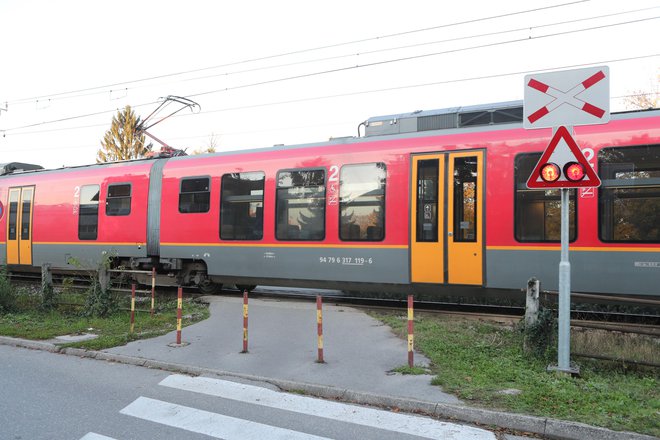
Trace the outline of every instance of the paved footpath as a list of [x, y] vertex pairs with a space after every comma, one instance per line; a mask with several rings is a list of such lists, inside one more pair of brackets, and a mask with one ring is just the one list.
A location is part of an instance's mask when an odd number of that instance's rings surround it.
[[[248, 354], [243, 353], [243, 299], [235, 297], [205, 297], [210, 304], [211, 318], [182, 330], [182, 342], [190, 344], [180, 347], [170, 346], [176, 340], [175, 333], [151, 339], [135, 341], [127, 345], [106, 350], [111, 353], [185, 364], [192, 363], [197, 366], [250, 375], [329, 386], [363, 392], [369, 392], [446, 403], [461, 403], [457, 398], [430, 384], [431, 375], [405, 375], [389, 373], [394, 368], [407, 365], [407, 343], [393, 334], [389, 328], [366, 314], [353, 308], [323, 304], [324, 364], [317, 363], [317, 337], [316, 304], [304, 301], [285, 301], [269, 299], [249, 299]], [[428, 366], [429, 360], [416, 353], [415, 364]]]
[[[354, 308], [327, 304], [323, 306], [324, 364], [317, 363], [316, 311], [315, 304], [309, 302], [272, 299], [250, 299], [249, 312], [248, 353], [241, 353], [243, 346], [243, 298], [215, 296], [204, 298], [209, 302], [211, 318], [183, 329], [181, 346], [174, 346], [176, 332], [99, 352], [76, 349], [61, 349], [48, 342], [33, 342], [0, 337], [0, 343], [40, 349], [191, 374], [270, 383], [285, 391], [303, 392], [311, 395], [426, 414], [440, 418], [531, 433], [544, 438], [587, 440], [649, 440], [653, 437], [628, 432], [624, 433], [578, 423], [469, 407], [455, 397], [430, 384], [432, 376], [392, 374], [393, 369], [407, 364], [407, 343], [393, 334], [387, 326]], [[415, 365], [428, 365], [428, 360], [416, 352]], [[508, 434], [501, 434], [502, 439], [520, 439]]]

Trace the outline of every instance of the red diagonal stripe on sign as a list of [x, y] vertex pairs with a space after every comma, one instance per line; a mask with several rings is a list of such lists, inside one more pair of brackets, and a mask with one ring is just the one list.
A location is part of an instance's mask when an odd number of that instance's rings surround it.
[[549, 113], [549, 111], [547, 107], [543, 107], [540, 109], [528, 116], [528, 120], [532, 123], [533, 123], [542, 117]]
[[599, 118], [602, 118], [605, 113], [606, 112], [602, 109], [591, 104], [587, 103], [585, 103], [582, 108], [582, 110]]
[[592, 86], [598, 82], [605, 78], [605, 75], [602, 70], [601, 70], [590, 77], [584, 81], [582, 83], [585, 89], [586, 89]]
[[549, 88], [549, 86], [545, 84], [544, 84], [539, 81], [535, 79], [531, 79], [528, 84], [528, 86], [544, 93], [546, 93]]

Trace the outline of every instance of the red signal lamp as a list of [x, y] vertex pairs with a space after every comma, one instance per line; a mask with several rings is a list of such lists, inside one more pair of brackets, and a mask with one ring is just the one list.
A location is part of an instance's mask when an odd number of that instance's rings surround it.
[[568, 162], [564, 167], [564, 172], [565, 176], [569, 181], [576, 182], [582, 180], [585, 176], [585, 171], [583, 167], [580, 163], [576, 162]]
[[561, 174], [559, 166], [553, 163], [549, 162], [541, 167], [540, 171], [540, 175], [544, 182], [554, 182], [558, 180]]

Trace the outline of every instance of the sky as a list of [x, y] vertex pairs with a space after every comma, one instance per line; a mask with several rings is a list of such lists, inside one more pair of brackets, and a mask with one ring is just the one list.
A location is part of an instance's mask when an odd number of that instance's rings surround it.
[[[184, 97], [198, 104], [193, 111], [187, 107], [149, 129], [149, 133], [170, 145], [190, 152], [215, 146], [216, 152], [325, 141], [332, 137], [357, 136], [358, 125], [369, 117], [523, 99], [525, 74], [606, 65], [610, 74], [610, 111], [625, 110], [624, 96], [642, 92], [657, 92], [660, 79], [660, 48], [656, 37], [660, 22], [660, 0], [528, 0], [451, 2], [435, 0], [281, 1], [167, 0], [0, 0], [0, 162], [28, 162], [51, 168], [94, 163], [100, 142], [118, 109], [130, 105], [143, 120], [170, 95]], [[164, 116], [180, 108], [172, 102], [158, 116]]]

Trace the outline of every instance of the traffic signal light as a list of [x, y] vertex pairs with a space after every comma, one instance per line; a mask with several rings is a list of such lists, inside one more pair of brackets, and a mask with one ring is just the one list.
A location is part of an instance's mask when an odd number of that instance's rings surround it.
[[569, 162], [564, 165], [564, 174], [567, 179], [573, 182], [581, 181], [585, 176], [585, 171], [582, 165], [577, 162]]
[[561, 174], [559, 166], [553, 163], [549, 162], [541, 167], [540, 172], [540, 177], [546, 182], [553, 182], [558, 180]]
[[566, 180], [573, 182], [577, 182], [581, 180], [585, 177], [585, 171], [583, 166], [577, 162], [569, 162], [564, 165], [563, 170], [556, 164], [551, 162], [549, 162], [541, 166], [539, 173], [542, 180], [549, 183], [557, 181], [561, 176], [562, 171]]
[[565, 126], [559, 126], [552, 139], [531, 173], [526, 184], [527, 188], [532, 189], [563, 188], [598, 187], [602, 182]]

